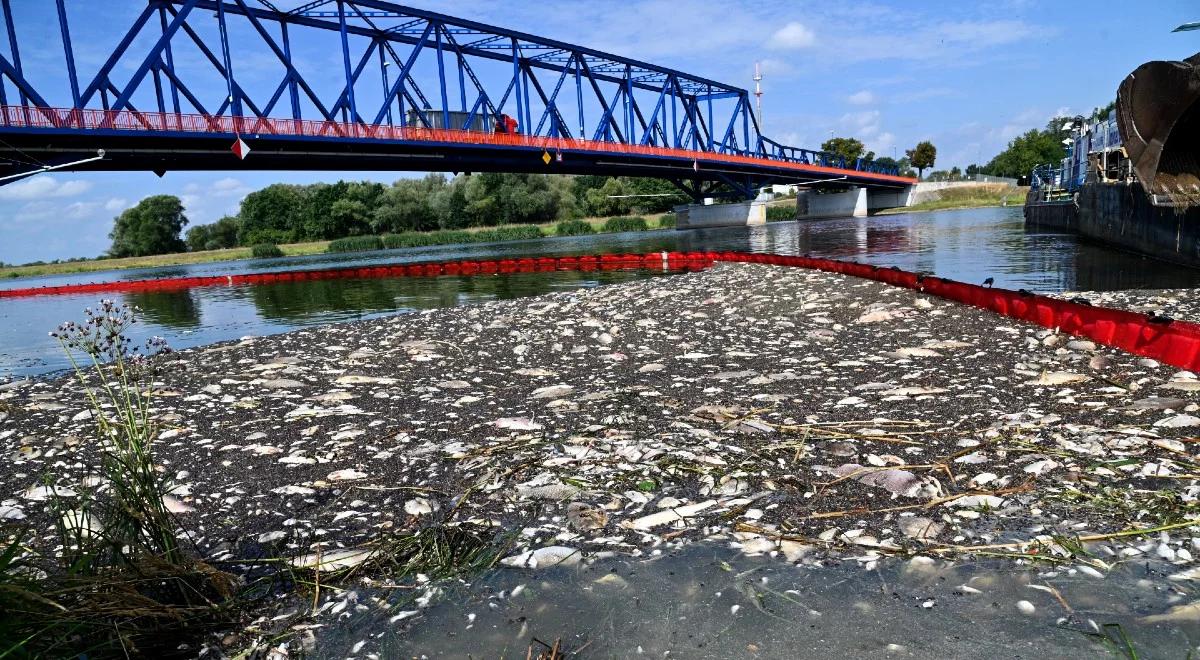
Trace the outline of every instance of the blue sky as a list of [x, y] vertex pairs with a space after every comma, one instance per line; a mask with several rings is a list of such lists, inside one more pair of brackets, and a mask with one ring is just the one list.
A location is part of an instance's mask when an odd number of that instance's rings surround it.
[[[986, 3], [898, 2], [811, 3], [792, 0], [668, 0], [576, 1], [461, 0], [441, 2], [414, 1], [410, 4], [641, 59], [748, 88], [755, 61], [763, 63], [764, 134], [787, 144], [815, 148], [832, 134], [860, 138], [879, 155], [897, 155], [926, 138], [938, 147], [937, 169], [986, 161], [1015, 136], [1059, 114], [1087, 112], [1110, 101], [1120, 80], [1143, 60], [1184, 58], [1200, 50], [1200, 33], [1169, 33], [1179, 23], [1200, 20], [1200, 5], [1185, 0], [1072, 2], [995, 1]], [[226, 172], [169, 172], [163, 179], [146, 172], [45, 174], [0, 188], [0, 260], [9, 263], [100, 254], [107, 248], [113, 217], [145, 196], [166, 193], [181, 196], [192, 224], [205, 224], [234, 211], [246, 193], [274, 182], [332, 181], [341, 178], [391, 181], [408, 173], [262, 172], [232, 169]], [[144, 4], [138, 0], [67, 0], [81, 80], [89, 79]], [[69, 92], [60, 75], [62, 52], [57, 42], [30, 46], [22, 41], [22, 56], [29, 75], [54, 104], [69, 105]], [[56, 18], [50, 0], [12, 0], [19, 32], [57, 35]], [[243, 85], [274, 86], [278, 79], [272, 59], [261, 54], [245, 56], [234, 64]], [[341, 72], [341, 57], [313, 42], [314, 71], [322, 71], [332, 84]], [[219, 78], [208, 85], [211, 93], [221, 95]]]

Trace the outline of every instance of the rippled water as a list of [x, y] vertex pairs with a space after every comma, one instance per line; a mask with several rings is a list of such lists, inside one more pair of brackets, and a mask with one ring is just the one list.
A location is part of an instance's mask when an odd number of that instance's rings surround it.
[[[519, 256], [703, 250], [731, 250], [838, 257], [921, 271], [974, 283], [993, 276], [996, 286], [1046, 291], [1189, 287], [1200, 285], [1200, 272], [1085, 243], [1070, 235], [1025, 233], [1019, 208], [1009, 207], [773, 224], [763, 227], [633, 233], [275, 259], [54, 276], [4, 281], [0, 288], [145, 278], [210, 275], [385, 263]], [[139, 336], [162, 335], [176, 348], [398, 312], [538, 294], [657, 275], [653, 273], [548, 273], [465, 277], [335, 280], [229, 287], [208, 287], [176, 292], [118, 294], [119, 298], [144, 310]], [[92, 294], [0, 300], [0, 378], [51, 371], [68, 366], [47, 333], [64, 320], [76, 318], [100, 296]]]
[[[524, 658], [558, 642], [569, 657], [606, 658], [1129, 658], [1120, 652], [1132, 647], [1140, 658], [1185, 658], [1200, 639], [1200, 623], [1194, 615], [1160, 620], [1170, 608], [1195, 599], [1193, 586], [1163, 581], [1160, 569], [1144, 562], [1122, 566], [1099, 578], [1070, 566], [1023, 566], [1011, 562], [961, 563], [883, 558], [878, 564], [849, 560], [836, 565], [796, 565], [765, 557], [745, 557], [726, 547], [699, 544], [652, 559], [618, 558], [539, 571], [498, 569], [466, 586], [449, 586], [428, 610], [415, 610], [412, 592], [355, 593], [361, 605], [379, 598], [392, 608], [374, 607], [318, 633], [318, 658], [378, 653], [380, 657], [445, 658]], [[418, 611], [420, 615], [391, 624], [396, 613]]]

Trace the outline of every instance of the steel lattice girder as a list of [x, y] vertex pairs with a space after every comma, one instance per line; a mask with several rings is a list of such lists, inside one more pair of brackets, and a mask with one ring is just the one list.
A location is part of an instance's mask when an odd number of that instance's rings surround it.
[[[425, 127], [431, 127], [429, 90], [435, 90], [443, 127], [471, 128], [477, 120], [494, 121], [503, 113], [515, 115], [523, 133], [548, 137], [570, 137], [735, 154], [872, 171], [870, 163], [843, 163], [826, 154], [782, 145], [761, 136], [747, 90], [661, 66], [555, 40], [381, 0], [313, 0], [288, 11], [278, 9], [279, 0], [150, 0], [97, 72], [82, 86], [75, 66], [66, 5], [80, 0], [55, 0], [66, 64], [73, 108], [139, 112], [133, 100], [145, 103], [151, 87], [158, 112], [181, 112], [185, 102], [206, 116], [267, 117], [285, 102], [292, 118], [371, 124], [405, 123], [407, 106]], [[332, 97], [297, 69], [291, 45], [301, 31], [321, 30], [339, 36], [343, 81]], [[239, 84], [237, 67], [248, 46], [229, 37], [234, 21], [257, 38], [254, 48], [272, 55], [284, 72], [277, 84], [248, 89]], [[24, 75], [10, 0], [0, 0], [12, 60], [0, 56], [0, 81], [14, 86], [22, 105], [46, 110], [45, 96]], [[225, 85], [225, 98], [215, 108], [204, 104], [205, 90], [191, 71], [175, 68], [176, 51], [197, 51]], [[374, 75], [383, 78], [378, 106], [357, 91]], [[207, 38], [191, 22], [202, 16], [217, 18], [219, 39]], [[481, 77], [475, 69], [484, 61], [511, 66], [511, 75]], [[414, 64], [436, 58], [436, 76], [414, 77]], [[452, 111], [448, 82], [457, 70], [458, 110]], [[0, 105], [9, 105], [5, 85], [0, 83]], [[568, 119], [563, 106], [575, 105], [577, 116]], [[463, 121], [451, 127], [451, 113]], [[574, 87], [574, 99], [562, 91]]]

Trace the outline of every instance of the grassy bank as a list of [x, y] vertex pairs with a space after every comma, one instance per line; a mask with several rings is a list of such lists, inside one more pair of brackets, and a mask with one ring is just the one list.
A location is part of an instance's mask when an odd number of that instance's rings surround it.
[[[254, 258], [251, 246], [238, 248], [113, 259], [97, 259], [55, 263], [0, 267], [0, 278], [11, 278], [196, 264], [238, 260]], [[364, 249], [375, 249], [371, 239], [379, 239], [385, 247], [409, 247], [537, 238], [533, 233], [534, 229], [545, 237], [560, 235], [558, 223], [502, 227], [480, 227], [448, 231], [418, 232], [390, 235], [385, 242], [383, 237], [355, 237], [351, 240], [365, 239]], [[335, 240], [278, 245], [284, 257], [326, 253]], [[627, 231], [619, 226], [606, 228], [612, 218], [587, 218], [573, 222], [586, 224], [595, 233]], [[672, 213], [645, 217], [648, 229], [660, 229], [674, 227]]]
[[[32, 277], [46, 275], [91, 272], [124, 269], [131, 269], [228, 261], [253, 258], [251, 246], [237, 248], [112, 259], [96, 259], [57, 263], [37, 264], [0, 267], [0, 278]], [[289, 244], [279, 246], [284, 256], [297, 256], [322, 253], [326, 251], [330, 241], [313, 242]]]
[[926, 211], [1003, 206], [1021, 206], [1028, 188], [997, 184], [984, 184], [977, 186], [965, 186], [940, 190], [937, 198], [908, 207], [883, 210], [879, 212], [880, 215]]
[[373, 250], [525, 240], [534, 240], [551, 236], [574, 236], [601, 233], [612, 233], [670, 228], [674, 227], [674, 215], [664, 214], [649, 221], [643, 216], [619, 216], [605, 219], [599, 218], [584, 220], [565, 220], [552, 225], [518, 225], [468, 230], [448, 230], [348, 237], [331, 242], [326, 250], [331, 253], [369, 251]]

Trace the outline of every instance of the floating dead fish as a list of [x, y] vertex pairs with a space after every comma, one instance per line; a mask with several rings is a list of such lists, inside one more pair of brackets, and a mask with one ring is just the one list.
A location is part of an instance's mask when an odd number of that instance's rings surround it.
[[329, 572], [357, 567], [372, 559], [377, 551], [371, 548], [350, 548], [315, 551], [289, 560], [291, 567]]
[[527, 418], [519, 417], [517, 418], [500, 418], [493, 422], [495, 426], [502, 429], [519, 430], [539, 430], [543, 428], [541, 424], [534, 422]]
[[329, 473], [326, 478], [331, 481], [344, 481], [364, 479], [368, 477], [368, 474], [354, 469], [343, 469]]
[[1043, 372], [1037, 379], [1025, 382], [1028, 385], [1039, 385], [1048, 386], [1068, 384], [1088, 381], [1092, 378], [1086, 375], [1068, 372]]
[[380, 377], [364, 375], [343, 375], [336, 379], [335, 383], [347, 385], [366, 384], [391, 385], [396, 384], [399, 380], [389, 377]]
[[649, 530], [662, 525], [685, 520], [717, 505], [717, 501], [711, 499], [699, 503], [667, 509], [632, 520], [623, 522], [622, 526], [632, 529], [641, 530]]
[[499, 560], [501, 565], [514, 568], [528, 568], [532, 569], [574, 565], [579, 563], [581, 559], [580, 550], [565, 546], [548, 546], [528, 551]]
[[562, 397], [574, 391], [574, 386], [562, 384], [535, 389], [529, 397], [533, 399], [553, 399]]

